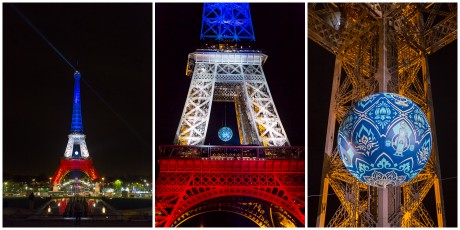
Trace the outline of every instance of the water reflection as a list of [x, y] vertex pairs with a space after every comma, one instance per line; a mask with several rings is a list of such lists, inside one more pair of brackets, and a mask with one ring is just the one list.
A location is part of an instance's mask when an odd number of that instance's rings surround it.
[[84, 210], [83, 217], [95, 217], [103, 215], [113, 215], [112, 211], [106, 207], [104, 203], [101, 199], [87, 198], [53, 198], [45, 209], [43, 215], [48, 216], [57, 216], [70, 217], [74, 217], [74, 207], [77, 200], [83, 201]]

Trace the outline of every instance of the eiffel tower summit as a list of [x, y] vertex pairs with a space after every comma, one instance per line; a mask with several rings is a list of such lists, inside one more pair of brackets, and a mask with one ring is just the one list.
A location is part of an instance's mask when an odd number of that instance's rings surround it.
[[[311, 184], [309, 188], [309, 226], [326, 227], [436, 227], [456, 226], [456, 140], [456, 132], [452, 128], [456, 123], [456, 83], [457, 79], [456, 66], [452, 59], [456, 60], [457, 18], [457, 3], [308, 3], [308, 30], [309, 56], [322, 57], [329, 60], [328, 64], [315, 60], [309, 59], [309, 84], [329, 84], [322, 89], [328, 96], [328, 100], [321, 101], [311, 100], [310, 111], [321, 109], [327, 111], [317, 118], [311, 126], [309, 140], [312, 145], [308, 154], [315, 160], [309, 160]], [[312, 94], [320, 96], [319, 90], [310, 88]], [[318, 132], [324, 133], [322, 138], [310, 135]], [[324, 66], [320, 71], [318, 65]]]
[[[215, 226], [230, 227], [234, 226], [283, 227], [305, 227], [305, 154], [303, 146], [293, 146], [283, 122], [289, 119], [288, 113], [281, 113], [277, 106], [278, 102], [270, 90], [272, 79], [281, 78], [285, 81], [294, 81], [295, 77], [273, 75], [263, 68], [269, 56], [261, 50], [254, 48], [257, 43], [255, 33], [257, 29], [253, 23], [253, 15], [249, 3], [204, 3], [202, 7], [200, 36], [196, 35], [203, 47], [188, 54], [186, 71], [188, 90], [177, 85], [177, 90], [184, 90], [183, 108], [178, 115], [175, 123], [167, 122], [175, 128], [169, 145], [159, 145], [156, 152], [155, 213], [155, 227]], [[303, 60], [301, 55], [289, 57]], [[290, 68], [283, 65], [278, 65], [274, 68]], [[171, 76], [167, 76], [172, 81], [178, 81]]]

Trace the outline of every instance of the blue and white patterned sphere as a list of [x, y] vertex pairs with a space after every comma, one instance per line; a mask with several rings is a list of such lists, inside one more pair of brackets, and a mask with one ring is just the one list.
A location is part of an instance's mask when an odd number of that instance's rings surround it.
[[228, 127], [223, 127], [219, 129], [218, 134], [219, 137], [222, 141], [226, 142], [230, 140], [232, 138], [233, 134], [232, 130]]
[[391, 93], [380, 93], [367, 96], [354, 105], [345, 116], [339, 129], [338, 136], [338, 150], [344, 164], [351, 174], [363, 182], [369, 185], [384, 188], [399, 186], [411, 180], [424, 168], [431, 154], [432, 142], [432, 134], [427, 118], [421, 109], [409, 99], [400, 95]]

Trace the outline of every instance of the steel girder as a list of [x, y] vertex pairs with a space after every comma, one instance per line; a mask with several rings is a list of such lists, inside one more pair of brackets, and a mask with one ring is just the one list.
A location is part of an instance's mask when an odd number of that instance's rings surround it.
[[227, 40], [237, 42], [243, 40], [255, 41], [255, 37], [253, 29], [250, 11], [248, 3], [204, 3], [200, 39], [214, 39], [218, 41], [223, 41]]
[[234, 197], [228, 196], [226, 197], [220, 197], [206, 201], [194, 207], [183, 214], [176, 220], [178, 224], [173, 227], [180, 227], [181, 224], [194, 217], [209, 212], [229, 212], [236, 213], [252, 221], [260, 227], [295, 227], [300, 225], [290, 214], [280, 207], [265, 201], [251, 197], [243, 196]]
[[257, 143], [250, 142], [256, 144], [261, 144], [264, 146], [286, 146], [290, 144], [278, 114], [263, 71], [262, 66], [265, 61], [267, 56], [258, 51], [246, 50], [238, 50], [236, 51], [228, 50], [199, 50], [189, 55], [189, 62], [187, 65], [187, 74], [191, 74], [190, 69], [193, 68], [193, 72], [192, 79], [184, 108], [176, 135], [174, 143], [181, 145], [200, 145], [204, 143], [208, 126], [212, 103], [214, 101], [232, 102], [237, 98], [241, 98], [237, 101], [245, 103], [245, 105], [238, 107], [245, 109], [244, 113], [239, 113], [249, 117], [251, 134], [248, 133], [248, 129], [246, 126], [246, 132], [239, 132], [248, 135], [244, 140], [252, 140], [257, 136]]
[[159, 160], [160, 170], [155, 186], [155, 225], [165, 227], [178, 225], [186, 218], [195, 213], [197, 207], [201, 207], [205, 204], [213, 203], [212, 200], [224, 197], [249, 197], [277, 206], [291, 222], [301, 226], [305, 226], [305, 161], [300, 159], [284, 160], [211, 160], [193, 159], [167, 158]]
[[[375, 3], [371, 4], [343, 3], [342, 4], [330, 3], [317, 4], [310, 3], [308, 6], [308, 37], [319, 44], [332, 53], [338, 54], [342, 51], [347, 50], [341, 44], [353, 42], [366, 35], [366, 28], [378, 18], [382, 16], [382, 10], [385, 10], [385, 16], [389, 17], [393, 24], [392, 27], [399, 31], [404, 38], [414, 46], [420, 48], [422, 52], [429, 54], [433, 53], [453, 41], [457, 38], [457, 23], [456, 4], [429, 3], [415, 4], [406, 4], [402, 3], [394, 4], [383, 4]], [[428, 16], [421, 26], [417, 21], [424, 16], [418, 17], [421, 13], [427, 13]], [[438, 24], [433, 25], [436, 18], [443, 18]], [[441, 5], [447, 5], [448, 9], [441, 10]], [[342, 14], [347, 17], [341, 17]], [[358, 33], [352, 33], [353, 30]]]
[[[445, 226], [441, 183], [435, 132], [434, 115], [431, 94], [427, 55], [433, 53], [457, 38], [457, 4], [429, 3], [416, 4], [382, 3], [362, 4], [342, 3], [338, 4], [316, 3], [308, 5], [308, 37], [337, 56], [331, 98], [322, 178], [321, 193], [317, 222], [317, 226], [379, 226], [378, 216], [381, 209], [377, 209], [378, 203], [378, 191], [359, 182], [345, 169], [335, 147], [334, 138], [336, 134], [336, 125], [340, 125], [344, 116], [352, 105], [363, 97], [377, 91], [379, 84], [374, 77], [379, 66], [379, 33], [383, 30], [380, 26], [385, 19], [385, 40], [384, 47], [385, 53], [388, 82], [387, 91], [401, 94], [409, 98], [419, 105], [426, 113], [433, 131], [433, 148], [429, 163], [421, 173], [409, 183], [388, 191], [388, 217], [387, 221], [390, 226], [435, 226], [422, 202], [432, 187], [435, 191], [437, 219], [437, 226]], [[325, 218], [327, 203], [327, 192], [330, 185], [342, 204], [327, 225]]]

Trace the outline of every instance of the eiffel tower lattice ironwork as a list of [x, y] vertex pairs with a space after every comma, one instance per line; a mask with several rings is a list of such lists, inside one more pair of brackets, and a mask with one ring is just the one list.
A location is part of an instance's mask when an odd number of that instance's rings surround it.
[[[248, 3], [204, 3], [201, 39], [215, 39], [220, 44], [197, 50], [189, 55], [187, 64], [186, 75], [192, 77], [184, 108], [174, 140], [174, 145], [160, 146], [157, 156], [160, 168], [155, 187], [155, 225], [163, 227], [178, 226], [193, 217], [207, 212], [220, 211], [237, 213], [251, 220], [261, 227], [290, 226], [305, 226], [305, 162], [304, 147], [291, 147], [277, 111], [262, 68], [268, 56], [257, 50], [236, 48], [235, 43], [242, 41], [255, 41]], [[234, 102], [241, 146], [204, 146], [211, 109], [213, 102]]]
[[71, 127], [71, 132], [68, 136], [69, 139], [64, 153], [64, 157], [61, 159], [59, 167], [52, 178], [53, 190], [58, 191], [58, 185], [65, 176], [72, 170], [80, 170], [89, 176], [93, 180], [100, 178], [94, 167], [92, 159], [89, 157], [89, 153], [86, 145], [85, 138], [86, 137], [83, 133], [83, 128], [81, 108], [80, 85], [81, 74], [77, 71], [75, 71], [74, 76], [75, 81], [74, 88], [73, 109]]
[[[257, 50], [231, 48], [229, 43], [221, 44], [219, 49], [199, 49], [193, 53], [189, 54], [186, 74], [192, 78], [188, 94], [177, 132], [173, 143], [183, 145], [203, 145], [205, 139], [212, 105], [212, 101], [225, 102], [234, 102], [236, 106], [238, 115], [238, 122], [241, 144], [252, 144], [268, 146], [286, 146], [290, 144], [283, 127], [270, 92], [262, 67], [267, 58], [265, 54]], [[220, 11], [214, 10], [225, 15], [218, 18], [227, 17], [219, 23], [223, 25], [213, 27], [227, 27], [243, 20], [242, 29], [235, 29], [235, 31], [248, 30], [243, 28], [252, 28], [252, 23], [246, 21], [250, 20], [249, 7], [248, 3], [206, 3], [204, 7], [204, 13], [211, 9], [237, 9], [245, 12], [237, 15], [246, 15], [246, 20], [238, 17], [229, 17], [225, 10]], [[211, 30], [216, 32], [215, 36], [208, 35], [204, 36], [219, 39], [226, 36], [219, 35], [226, 32]], [[230, 33], [228, 37], [235, 37], [235, 42], [244, 38]], [[208, 19], [203, 17], [203, 25], [207, 24]], [[208, 12], [202, 15], [209, 16]], [[252, 33], [251, 39], [255, 38]], [[204, 33], [202, 28], [202, 38]]]
[[[428, 55], [437, 51], [457, 38], [457, 3], [365, 3], [308, 3], [308, 38], [319, 44], [336, 56], [330, 105], [324, 157], [320, 197], [316, 226], [356, 227], [361, 226], [392, 226], [415, 227], [445, 226], [445, 218], [442, 188], [430, 78], [428, 66]], [[419, 105], [427, 115], [433, 132], [433, 146], [430, 160], [422, 172], [411, 181], [400, 187], [389, 189], [380, 189], [368, 186], [358, 181], [346, 170], [338, 153], [335, 141], [338, 127], [351, 106], [363, 97], [376, 92], [393, 92], [407, 97]], [[330, 187], [340, 201], [340, 205], [330, 220], [326, 220], [326, 211], [330, 211], [328, 207], [328, 193]], [[429, 215], [424, 203], [426, 196], [433, 187], [436, 205], [437, 220], [433, 220]]]

